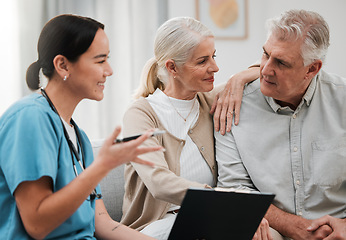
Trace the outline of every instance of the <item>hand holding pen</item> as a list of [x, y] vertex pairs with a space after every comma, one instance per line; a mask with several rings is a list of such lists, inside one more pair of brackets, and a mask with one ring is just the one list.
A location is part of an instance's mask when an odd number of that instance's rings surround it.
[[[107, 169], [111, 169], [125, 163], [132, 162], [143, 164], [154, 167], [154, 165], [151, 161], [142, 160], [139, 156], [143, 154], [155, 151], [162, 150], [163, 148], [162, 146], [148, 147], [144, 147], [140, 145], [148, 138], [155, 135], [164, 133], [161, 130], [160, 132], [153, 130], [149, 130], [142, 134], [122, 139], [116, 140], [121, 130], [121, 127], [116, 127], [112, 135], [106, 140], [101, 148], [97, 157], [97, 161], [101, 161], [103, 166]], [[121, 141], [121, 144], [116, 143]]]
[[[136, 139], [144, 134], [139, 134], [137, 135], [136, 135], [128, 137], [121, 139], [117, 139], [113, 142], [117, 143], [126, 142]], [[151, 137], [163, 134], [167, 131], [161, 130], [156, 130], [149, 136]]]

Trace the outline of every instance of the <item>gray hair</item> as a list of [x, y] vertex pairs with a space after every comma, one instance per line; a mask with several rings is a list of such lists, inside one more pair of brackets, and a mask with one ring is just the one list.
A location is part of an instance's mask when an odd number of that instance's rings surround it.
[[286, 41], [295, 41], [301, 39], [304, 41], [301, 47], [301, 55], [303, 59], [305, 66], [309, 65], [315, 60], [319, 59], [323, 62], [325, 59], [329, 45], [329, 29], [328, 25], [321, 15], [315, 12], [303, 10], [290, 10], [283, 13], [280, 17], [267, 20], [268, 36], [275, 35], [279, 40]]
[[214, 37], [213, 33], [205, 26], [200, 22], [193, 18], [189, 17], [176, 17], [165, 22], [157, 31], [154, 43], [154, 51], [155, 57], [148, 61], [142, 70], [141, 83], [134, 97], [136, 98], [145, 97], [154, 92], [157, 88], [164, 89], [168, 81], [168, 74], [164, 63], [171, 58], [175, 62], [177, 66], [181, 66], [186, 63], [194, 48], [199, 45], [202, 40], [206, 37]]

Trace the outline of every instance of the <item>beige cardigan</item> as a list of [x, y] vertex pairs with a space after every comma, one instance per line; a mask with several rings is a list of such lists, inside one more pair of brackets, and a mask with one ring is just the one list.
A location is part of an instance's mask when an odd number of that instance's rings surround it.
[[[179, 139], [168, 132], [160, 136], [153, 137], [145, 141], [144, 145], [148, 146], [161, 145], [167, 150], [165, 152], [159, 151], [142, 155], [141, 158], [155, 163], [156, 167], [152, 168], [141, 164], [132, 163], [125, 166], [125, 194], [123, 204], [123, 216], [121, 222], [135, 229], [140, 230], [150, 223], [160, 219], [166, 214], [171, 204], [180, 205], [188, 188], [190, 187], [211, 188], [208, 185], [190, 181], [180, 177], [180, 154], [186, 141]], [[190, 130], [188, 134], [197, 146], [210, 168], [214, 176], [215, 182], [217, 177], [217, 166], [215, 161], [214, 150], [213, 124], [212, 117], [209, 113], [215, 90], [209, 93], [198, 93], [197, 97], [200, 104], [200, 110], [199, 117], [195, 125]], [[133, 103], [124, 115], [123, 130], [124, 137], [144, 132], [148, 129], [157, 128], [162, 130], [166, 130], [159, 120], [157, 116], [149, 103], [146, 99], [142, 98]]]

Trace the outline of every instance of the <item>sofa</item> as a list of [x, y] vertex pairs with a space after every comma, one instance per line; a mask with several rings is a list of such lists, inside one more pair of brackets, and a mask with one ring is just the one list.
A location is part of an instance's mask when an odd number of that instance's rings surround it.
[[[124, 165], [121, 165], [110, 172], [100, 183], [101, 190], [104, 203], [107, 210], [110, 216], [115, 220], [119, 222], [122, 216], [122, 210], [124, 191]], [[103, 143], [103, 140], [95, 140], [90, 142], [92, 143], [94, 157], [96, 157]]]

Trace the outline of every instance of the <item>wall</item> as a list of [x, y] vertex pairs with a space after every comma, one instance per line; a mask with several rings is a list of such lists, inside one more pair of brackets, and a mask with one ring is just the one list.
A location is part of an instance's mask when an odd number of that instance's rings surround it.
[[[106, 24], [106, 30], [111, 42], [111, 56], [110, 61], [114, 70], [114, 75], [108, 79], [104, 100], [100, 102], [84, 101], [77, 107], [74, 117], [79, 126], [85, 130], [91, 139], [107, 137], [115, 126], [122, 124], [122, 117], [131, 101], [131, 94], [138, 85], [141, 69], [147, 59], [153, 56], [152, 48], [154, 35], [158, 26], [165, 18], [166, 11], [169, 18], [177, 16], [190, 16], [195, 17], [195, 0], [98, 0], [97, 18]], [[245, 40], [216, 40], [217, 55], [216, 59], [220, 69], [216, 76], [216, 83], [224, 82], [233, 74], [244, 69], [261, 57], [263, 45], [266, 39], [265, 24], [266, 19], [276, 16], [285, 10], [296, 8], [302, 8], [319, 12], [328, 21], [331, 32], [331, 44], [324, 69], [346, 77], [346, 69], [343, 57], [346, 53], [346, 45], [342, 43], [346, 39], [345, 16], [346, 4], [345, 0], [254, 0], [248, 0], [249, 37]], [[27, 66], [37, 58], [36, 45], [39, 32], [43, 24], [41, 13], [42, 4], [46, 0], [18, 0], [13, 0], [3, 1], [0, 9], [2, 22], [12, 22], [4, 26], [5, 37], [0, 39], [0, 44], [2, 55], [0, 67], [2, 74], [0, 80], [0, 115], [13, 102], [23, 96], [23, 89], [27, 90], [24, 80]], [[24, 50], [30, 55], [28, 60], [21, 64], [25, 59], [20, 55]], [[18, 30], [21, 30], [22, 38], [18, 40]], [[19, 24], [18, 19], [27, 23], [23, 26]], [[167, 11], [159, 7], [165, 7], [167, 2]], [[85, 9], [78, 6], [78, 11]], [[20, 14], [24, 10], [26, 15]], [[66, 3], [71, 1], [65, 0]]]
[[4, 24], [2, 24], [2, 34], [0, 40], [1, 57], [0, 60], [0, 70], [1, 74], [0, 83], [0, 115], [15, 101], [20, 97], [20, 91], [16, 91], [20, 88], [20, 83], [13, 80], [19, 78], [19, 72], [17, 67], [8, 63], [17, 62], [20, 55], [18, 46], [19, 44], [18, 28], [19, 30], [18, 14], [16, 10], [18, 7], [16, 1], [7, 1], [2, 3], [0, 10], [0, 22]]
[[[216, 60], [220, 68], [220, 70], [215, 77], [217, 83], [225, 81], [233, 74], [245, 68], [260, 58], [262, 53], [262, 47], [266, 39], [265, 23], [266, 19], [280, 15], [281, 12], [291, 9], [303, 9], [315, 11], [322, 15], [329, 24], [331, 36], [331, 43], [324, 68], [327, 71], [336, 73], [342, 76], [346, 77], [346, 70], [345, 63], [343, 58], [346, 53], [346, 44], [343, 43], [346, 37], [346, 14], [343, 13], [346, 9], [346, 0], [334, 0], [330, 1], [318, 0], [248, 0], [248, 8], [249, 32], [247, 40], [215, 40], [217, 55]], [[190, 16], [195, 17], [195, 0], [169, 0], [169, 17], [182, 16]]]

